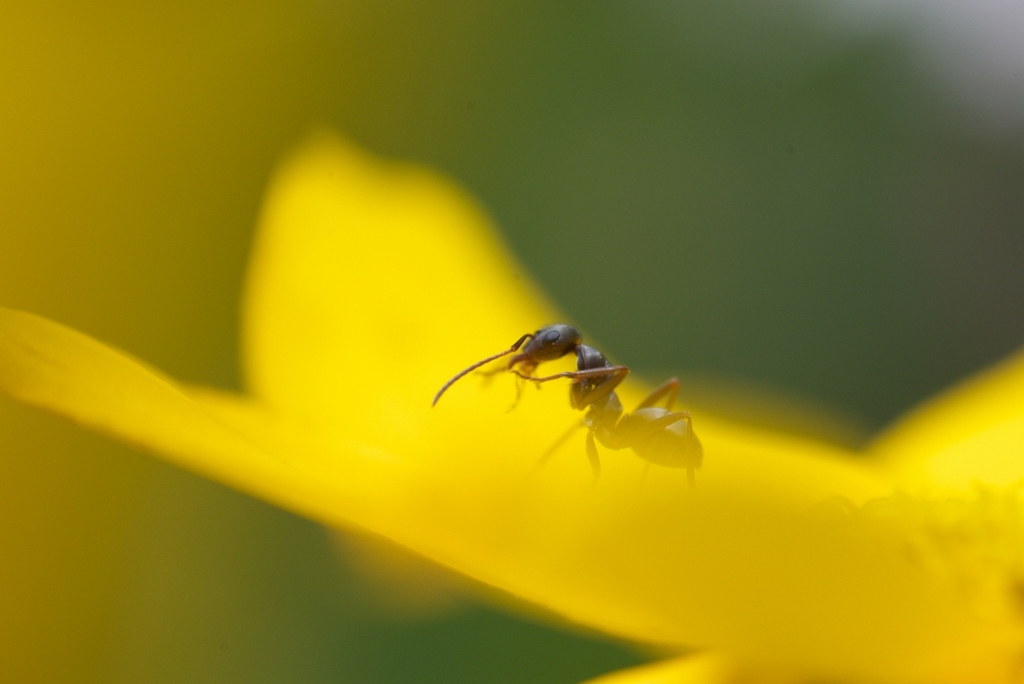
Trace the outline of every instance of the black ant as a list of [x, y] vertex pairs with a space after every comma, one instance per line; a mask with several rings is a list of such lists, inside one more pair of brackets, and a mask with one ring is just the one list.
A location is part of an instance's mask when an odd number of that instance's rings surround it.
[[[522, 336], [508, 349], [483, 359], [460, 372], [443, 385], [434, 398], [433, 406], [452, 384], [477, 368], [513, 353], [505, 369], [523, 380], [539, 383], [570, 377], [570, 402], [573, 408], [581, 411], [589, 409], [582, 422], [573, 428], [586, 427], [589, 431], [586, 442], [587, 454], [596, 478], [600, 473], [600, 460], [595, 440], [611, 450], [631, 448], [647, 462], [669, 467], [687, 468], [689, 485], [694, 485], [694, 471], [701, 466], [703, 455], [702, 447], [692, 428], [691, 415], [686, 411], [671, 411], [679, 390], [679, 379], [671, 378], [648, 395], [633, 413], [626, 414], [614, 390], [630, 372], [627, 366], [611, 364], [598, 349], [582, 344], [579, 330], [567, 324], [553, 324]], [[573, 352], [577, 355], [577, 370], [537, 378], [533, 373], [541, 363], [561, 358]], [[542, 458], [543, 463], [572, 433], [571, 429]], [[667, 398], [665, 409], [655, 406], [662, 398]]]

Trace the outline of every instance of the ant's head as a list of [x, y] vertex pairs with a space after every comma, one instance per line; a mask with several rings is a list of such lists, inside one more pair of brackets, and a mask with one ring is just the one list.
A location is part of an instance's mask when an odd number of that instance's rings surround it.
[[539, 329], [534, 335], [522, 348], [510, 365], [514, 365], [517, 360], [522, 363], [534, 366], [542, 362], [558, 359], [568, 354], [576, 352], [580, 344], [582, 334], [574, 327], [567, 324], [554, 324]]

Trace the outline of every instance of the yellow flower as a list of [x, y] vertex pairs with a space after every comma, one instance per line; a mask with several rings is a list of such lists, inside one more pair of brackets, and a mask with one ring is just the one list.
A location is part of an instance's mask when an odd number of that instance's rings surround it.
[[[279, 170], [266, 202], [249, 277], [244, 316], [246, 366], [250, 397], [180, 385], [132, 358], [74, 331], [24, 312], [0, 310], [0, 388], [15, 397], [162, 455], [170, 461], [329, 525], [362, 527], [582, 625], [677, 652], [701, 648], [701, 654], [610, 676], [608, 682], [792, 681], [1009, 682], [1020, 676], [1024, 563], [1018, 482], [1024, 469], [1024, 359], [1016, 359], [917, 412], [859, 456], [830, 445], [700, 414], [693, 419], [706, 453], [696, 489], [687, 489], [685, 472], [657, 467], [643, 480], [644, 462], [628, 451], [605, 453], [603, 478], [593, 487], [581, 441], [533, 475], [536, 458], [575, 419], [561, 387], [529, 392], [512, 413], [510, 377], [484, 388], [467, 379], [452, 388], [437, 409], [429, 406], [436, 389], [455, 371], [547, 323], [564, 320], [536, 291], [496, 239], [483, 214], [450, 183], [421, 168], [382, 162], [335, 138], [324, 136], [306, 146]], [[628, 381], [620, 393], [627, 407], [637, 404], [645, 389]]]

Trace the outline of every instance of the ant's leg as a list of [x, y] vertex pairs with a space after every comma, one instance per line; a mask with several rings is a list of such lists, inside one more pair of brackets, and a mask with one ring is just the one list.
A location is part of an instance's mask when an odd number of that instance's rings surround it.
[[640, 431], [633, 436], [633, 442], [635, 443], [668, 427], [680, 421], [685, 421], [692, 432], [692, 426], [690, 413], [686, 411], [669, 413], [644, 425]]
[[[587, 390], [581, 398], [581, 404], [575, 407], [581, 410], [587, 406], [593, 405], [602, 400], [612, 393], [615, 389], [629, 373], [628, 367], [622, 366], [612, 366], [606, 368], [577, 371], [578, 375], [595, 371], [603, 371], [605, 379], [598, 382], [594, 387]], [[596, 373], [596, 377], [601, 377], [602, 373]]]
[[565, 443], [568, 439], [572, 437], [578, 429], [585, 427], [585, 424], [582, 420], [573, 425], [554, 442], [544, 453], [540, 458], [534, 468], [534, 473], [538, 471]]
[[508, 413], [514, 410], [517, 406], [521, 398], [522, 393], [523, 389], [523, 382], [521, 378], [517, 376], [516, 381], [516, 396], [514, 401], [506, 411]]
[[586, 443], [587, 454], [594, 474], [595, 481], [599, 478], [601, 471], [601, 467], [599, 455], [596, 445], [593, 432], [588, 432]]
[[538, 377], [524, 374], [516, 369], [511, 369], [512, 373], [526, 380], [537, 383], [541, 383], [562, 378], [580, 379], [585, 378], [617, 376], [625, 377], [629, 371], [628, 367], [624, 366], [610, 366], [608, 367], [584, 370], [580, 371], [568, 371], [548, 376]]
[[606, 378], [601, 382], [588, 394], [586, 403], [576, 408], [582, 409], [602, 399], [612, 392], [621, 382], [629, 372], [629, 368], [625, 366], [610, 366], [602, 368], [590, 369], [579, 371], [568, 371], [549, 376], [541, 377], [530, 376], [522, 373], [515, 369], [511, 369], [512, 373], [526, 380], [537, 383], [541, 383], [562, 378], [569, 378], [575, 380], [590, 378]]
[[678, 378], [672, 377], [657, 387], [639, 404], [638, 409], [654, 406], [661, 398], [667, 395], [668, 397], [666, 408], [670, 411], [677, 397], [680, 384]]

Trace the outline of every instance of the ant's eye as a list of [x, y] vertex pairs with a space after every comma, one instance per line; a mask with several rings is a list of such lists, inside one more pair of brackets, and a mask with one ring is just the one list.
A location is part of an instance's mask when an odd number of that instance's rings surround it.
[[546, 332], [542, 340], [543, 343], [548, 344], [553, 344], [558, 341], [560, 337], [560, 332], [553, 330]]

